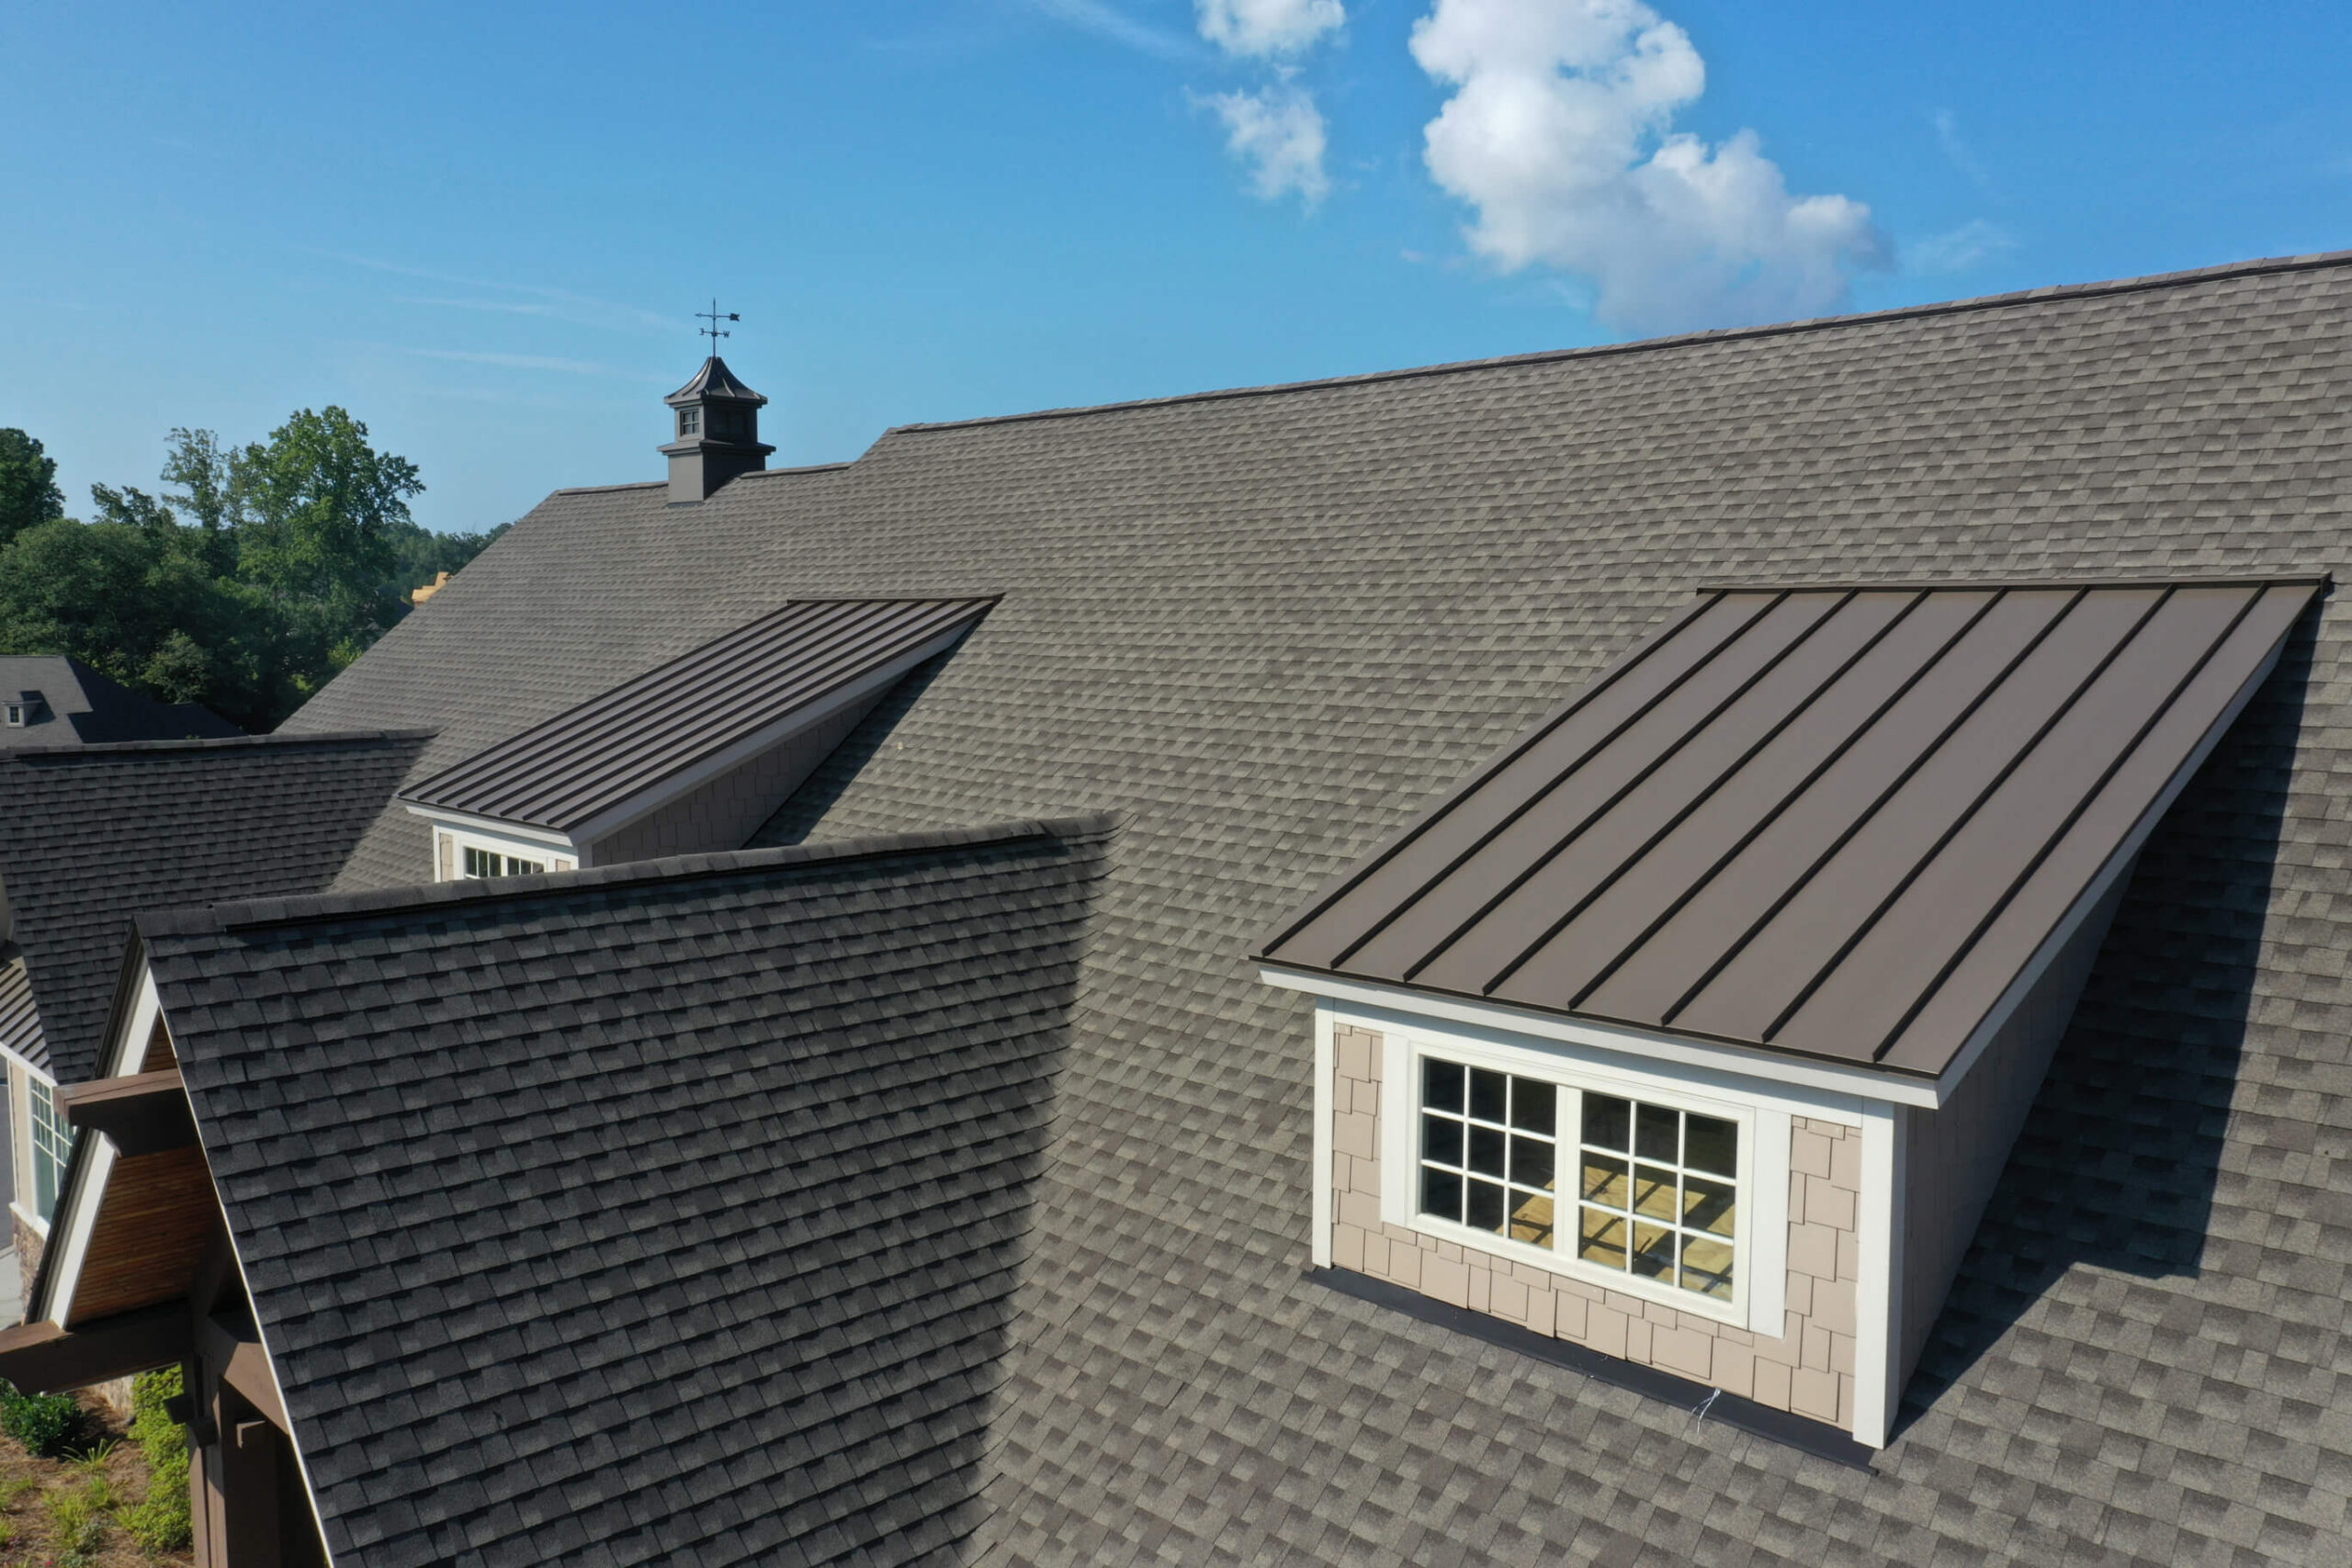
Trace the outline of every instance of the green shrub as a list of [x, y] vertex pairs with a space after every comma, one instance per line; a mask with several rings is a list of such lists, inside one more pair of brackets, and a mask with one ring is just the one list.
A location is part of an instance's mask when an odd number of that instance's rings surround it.
[[109, 1483], [102, 1477], [93, 1477], [79, 1487], [50, 1492], [44, 1502], [57, 1542], [63, 1548], [63, 1561], [86, 1560], [99, 1545], [111, 1518], [109, 1511], [114, 1500]]
[[0, 1380], [0, 1429], [39, 1458], [60, 1457], [76, 1447], [85, 1431], [84, 1415], [77, 1402], [67, 1394], [28, 1395], [20, 1393], [11, 1384]]
[[131, 1434], [141, 1449], [151, 1472], [144, 1499], [123, 1512], [120, 1522], [141, 1547], [154, 1554], [184, 1549], [190, 1545], [192, 1526], [189, 1488], [189, 1459], [185, 1428], [168, 1414], [165, 1403], [182, 1393], [181, 1371], [174, 1368], [140, 1375], [134, 1385]]

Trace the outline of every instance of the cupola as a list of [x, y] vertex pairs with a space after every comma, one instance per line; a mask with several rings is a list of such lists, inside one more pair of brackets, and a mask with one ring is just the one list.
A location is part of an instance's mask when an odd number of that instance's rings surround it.
[[759, 440], [758, 411], [768, 400], [741, 382], [714, 353], [688, 383], [664, 400], [674, 412], [674, 440], [660, 448], [669, 458], [670, 504], [697, 503], [742, 473], [764, 468], [767, 457], [775, 449]]

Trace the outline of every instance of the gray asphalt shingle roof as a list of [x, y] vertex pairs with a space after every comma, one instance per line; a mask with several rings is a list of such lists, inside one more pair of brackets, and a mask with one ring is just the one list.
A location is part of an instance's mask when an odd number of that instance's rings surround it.
[[986, 1434], [1108, 824], [1098, 819], [664, 861], [560, 877], [454, 884], [399, 894], [267, 901], [142, 918], [141, 929], [209, 1161], [337, 1563], [354, 1565], [948, 1561], [973, 1527]]
[[[2337, 801], [2352, 756], [2352, 615], [2325, 604], [2154, 837], [1877, 1475], [1848, 1471], [1328, 1293], [1307, 1283], [1310, 1024], [1304, 1000], [1261, 986], [1244, 954], [1280, 918], [1710, 583], [2341, 571], [2352, 558], [2352, 263], [2336, 257], [1795, 327], [1069, 414], [892, 431], [854, 465], [743, 477], [698, 507], [666, 508], [660, 484], [555, 494], [323, 693], [294, 726], [445, 725], [422, 765], [446, 767], [798, 593], [1005, 597], [956, 654], [886, 701], [766, 831], [777, 842], [1112, 808], [1126, 822], [1100, 900], [988, 1458], [978, 1555], [989, 1562], [1951, 1563], [2247, 1563], [2340, 1559], [2352, 1489], [2346, 1273], [2352, 1263], [2352, 1005], [2341, 958], [2352, 942], [2352, 820]], [[345, 874], [347, 886], [423, 878], [424, 834], [397, 812], [381, 819]]]
[[30, 708], [20, 725], [0, 726], [0, 750], [159, 739], [232, 738], [243, 733], [233, 724], [196, 703], [167, 704], [128, 688], [69, 656], [0, 655], [0, 701]]
[[138, 911], [251, 897], [320, 892], [334, 878], [426, 744], [420, 732], [151, 742], [13, 751], [0, 756], [0, 874], [39, 1010], [36, 1063], [63, 1085], [85, 1080], [96, 1071], [101, 1032], [121, 969], [123, 945]]

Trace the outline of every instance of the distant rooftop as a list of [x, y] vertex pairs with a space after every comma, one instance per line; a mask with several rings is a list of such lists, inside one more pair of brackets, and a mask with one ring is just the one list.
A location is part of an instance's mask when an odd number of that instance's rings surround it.
[[1295, 914], [1261, 955], [1280, 965], [1933, 1076], [1947, 1066], [2098, 879], [2126, 855], [2252, 690], [2320, 584], [2309, 581], [1720, 591], [1709, 594]]
[[562, 831], [581, 830], [689, 772], [768, 734], [786, 735], [838, 695], [943, 648], [987, 614], [993, 598], [800, 600], [786, 605], [464, 761], [402, 793], [401, 799], [415, 806]]
[[230, 738], [244, 733], [231, 722], [196, 703], [167, 704], [116, 682], [75, 658], [51, 656], [0, 656], [0, 703], [6, 704], [5, 724], [0, 724], [0, 750], [108, 743], [141, 740]]

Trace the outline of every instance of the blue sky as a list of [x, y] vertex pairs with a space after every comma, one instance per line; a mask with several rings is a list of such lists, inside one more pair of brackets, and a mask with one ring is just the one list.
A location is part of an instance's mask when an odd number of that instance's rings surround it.
[[888, 425], [1598, 343], [1726, 321], [1860, 309], [2352, 246], [2352, 8], [2339, 5], [1754, 4], [1684, 0], [871, 0], [854, 6], [27, 6], [0, 12], [0, 414], [47, 442], [78, 512], [93, 481], [152, 485], [172, 425], [258, 438], [296, 407], [341, 402], [424, 471], [417, 516], [435, 528], [481, 528], [518, 515], [551, 487], [659, 478], [664, 394], [698, 363], [692, 312], [712, 293], [745, 318], [724, 352], [765, 393], [778, 464], [852, 458]]

